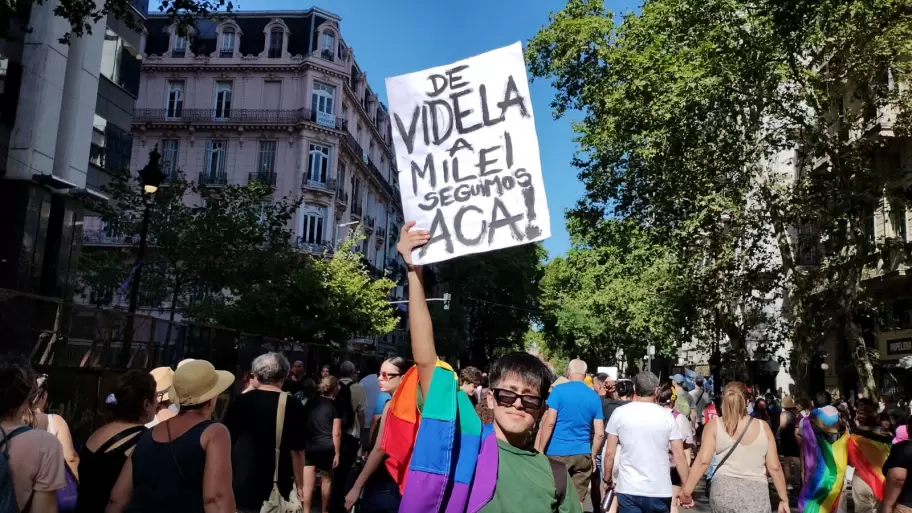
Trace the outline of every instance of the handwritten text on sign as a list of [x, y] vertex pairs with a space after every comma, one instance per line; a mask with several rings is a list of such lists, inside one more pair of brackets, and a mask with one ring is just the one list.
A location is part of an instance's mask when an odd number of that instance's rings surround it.
[[392, 115], [394, 141], [398, 159], [403, 209], [407, 220], [416, 220], [418, 229], [430, 230], [430, 241], [412, 255], [415, 263], [424, 264], [442, 261], [463, 255], [494, 250], [542, 240], [550, 237], [550, 219], [545, 197], [538, 146], [521, 44], [515, 44], [449, 65], [387, 79], [386, 83]]

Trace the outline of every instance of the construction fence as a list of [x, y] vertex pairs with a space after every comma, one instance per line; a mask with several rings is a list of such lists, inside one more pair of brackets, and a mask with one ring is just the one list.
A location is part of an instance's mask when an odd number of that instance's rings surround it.
[[318, 376], [320, 367], [327, 364], [336, 369], [342, 361], [351, 361], [360, 369], [380, 363], [385, 356], [366, 352], [357, 352], [320, 345], [244, 333], [218, 326], [181, 322], [71, 302], [4, 289], [0, 289], [0, 355], [27, 355], [35, 370], [48, 375], [49, 399], [48, 411], [62, 415], [68, 421], [75, 440], [82, 441], [103, 423], [103, 406], [119, 375], [129, 369], [149, 370], [161, 366], [175, 367], [178, 362], [188, 358], [209, 360], [216, 368], [232, 371], [237, 376], [236, 385], [240, 384], [253, 359], [266, 351], [281, 351], [292, 361], [302, 360], [307, 376]]

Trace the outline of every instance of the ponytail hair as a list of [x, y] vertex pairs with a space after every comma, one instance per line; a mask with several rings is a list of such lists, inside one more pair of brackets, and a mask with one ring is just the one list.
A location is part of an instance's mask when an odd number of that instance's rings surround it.
[[748, 390], [745, 384], [741, 382], [730, 382], [723, 388], [722, 407], [722, 417], [725, 429], [729, 436], [734, 436], [741, 418], [745, 415], [747, 406]]

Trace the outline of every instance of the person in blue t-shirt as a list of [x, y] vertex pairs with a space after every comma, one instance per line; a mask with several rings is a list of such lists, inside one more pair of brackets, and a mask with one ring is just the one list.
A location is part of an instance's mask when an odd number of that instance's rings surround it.
[[588, 366], [583, 360], [572, 360], [568, 366], [568, 382], [554, 388], [547, 400], [548, 409], [541, 420], [539, 437], [536, 443], [536, 449], [556, 461], [563, 463], [567, 468], [581, 503], [584, 502], [595, 464], [595, 456], [600, 449], [604, 438], [604, 419], [601, 401], [597, 393], [584, 382]]
[[380, 420], [386, 403], [390, 401], [392, 397], [388, 392], [379, 391], [372, 414], [372, 420], [370, 426], [370, 436], [369, 440], [373, 440], [373, 436], [376, 430], [378, 429]]

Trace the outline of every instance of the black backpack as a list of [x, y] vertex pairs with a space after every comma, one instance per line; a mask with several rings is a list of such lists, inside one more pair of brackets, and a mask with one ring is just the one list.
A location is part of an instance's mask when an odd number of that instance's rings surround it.
[[341, 413], [342, 429], [343, 433], [349, 432], [354, 425], [355, 421], [355, 413], [352, 404], [352, 399], [351, 386], [355, 383], [352, 381], [347, 384], [343, 382], [340, 382], [340, 390], [336, 397], [337, 406]]
[[[10, 470], [8, 449], [10, 440], [20, 434], [29, 431], [31, 428], [27, 426], [21, 426], [8, 433], [0, 427], [0, 434], [3, 438], [0, 442], [0, 513], [19, 513], [19, 509], [14, 490]], [[30, 508], [26, 507], [26, 511]]]

